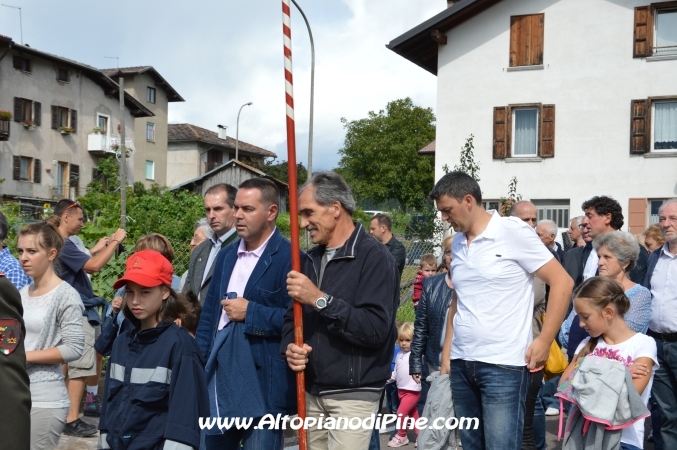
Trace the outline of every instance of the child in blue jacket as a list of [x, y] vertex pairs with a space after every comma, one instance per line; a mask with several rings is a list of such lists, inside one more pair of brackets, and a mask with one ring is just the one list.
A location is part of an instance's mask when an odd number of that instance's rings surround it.
[[201, 353], [195, 341], [186, 330], [172, 322], [185, 307], [180, 298], [171, 288], [173, 269], [168, 260], [155, 250], [145, 250], [133, 254], [127, 261], [125, 275], [114, 284], [115, 289], [126, 286], [126, 302], [123, 313], [135, 326], [118, 336], [114, 343], [107, 370], [103, 405], [99, 427], [101, 432], [98, 449], [158, 450], [165, 448], [199, 449], [200, 435], [199, 418], [209, 416], [209, 403]]

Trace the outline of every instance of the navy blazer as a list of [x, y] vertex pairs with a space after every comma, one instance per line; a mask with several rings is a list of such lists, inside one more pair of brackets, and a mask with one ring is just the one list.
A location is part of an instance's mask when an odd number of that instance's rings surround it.
[[[286, 278], [291, 269], [291, 245], [276, 228], [247, 282], [243, 297], [249, 301], [244, 324], [244, 334], [250, 346], [241, 350], [251, 352], [258, 376], [258, 380], [270, 413], [296, 412], [295, 375], [279, 352], [284, 314], [292, 300], [287, 293]], [[202, 352], [205, 361], [209, 360], [222, 310], [221, 301], [226, 295], [229, 281], [237, 259], [239, 239], [219, 252], [212, 278], [203, 307], [195, 338]], [[245, 391], [241, 390], [241, 395], [248, 395]]]

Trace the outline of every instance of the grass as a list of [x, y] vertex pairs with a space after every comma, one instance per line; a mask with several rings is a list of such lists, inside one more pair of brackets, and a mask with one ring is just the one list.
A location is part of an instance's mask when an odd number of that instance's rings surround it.
[[400, 306], [397, 311], [396, 316], [396, 320], [403, 322], [414, 322], [415, 318], [415, 312], [412, 301], [406, 299]]

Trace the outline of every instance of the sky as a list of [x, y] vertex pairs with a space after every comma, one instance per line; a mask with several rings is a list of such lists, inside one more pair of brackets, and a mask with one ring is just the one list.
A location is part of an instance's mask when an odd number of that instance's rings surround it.
[[[235, 137], [238, 110], [244, 103], [254, 102], [242, 109], [239, 127], [239, 140], [276, 152], [280, 162], [287, 159], [283, 60], [281, 0], [192, 0], [123, 0], [112, 2], [97, 0], [2, 0], [2, 4], [20, 7], [23, 21], [23, 42], [34, 48], [101, 68], [115, 68], [117, 61], [104, 56], [119, 57], [119, 67], [152, 65], [186, 101], [169, 104], [169, 122], [194, 124], [215, 131], [217, 124], [228, 126], [227, 135]], [[338, 165], [345, 135], [341, 119], [356, 120], [366, 117], [369, 111], [382, 111], [388, 102], [410, 96], [416, 105], [436, 109], [436, 77], [386, 48], [387, 43], [446, 8], [446, 0], [296, 0], [304, 10], [312, 28], [316, 51], [313, 157], [313, 171], [330, 170]], [[292, 4], [292, 49], [296, 124], [297, 160], [307, 166], [311, 59], [310, 42], [303, 18]], [[18, 10], [0, 5], [0, 33], [21, 42], [21, 34]]]

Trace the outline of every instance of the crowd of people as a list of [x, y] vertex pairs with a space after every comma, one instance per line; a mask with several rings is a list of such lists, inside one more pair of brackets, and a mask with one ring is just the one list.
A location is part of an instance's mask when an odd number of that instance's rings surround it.
[[[582, 204], [582, 215], [571, 220], [567, 240], [558, 244], [556, 223], [537, 219], [537, 207], [525, 200], [513, 204], [508, 218], [484, 209], [479, 184], [463, 172], [452, 172], [439, 179], [429, 196], [455, 234], [443, 238], [441, 262], [432, 255], [422, 256], [413, 287], [414, 322], [395, 323], [407, 251], [392, 233], [392, 221], [385, 213], [373, 216], [368, 230], [352, 218], [357, 206], [347, 183], [334, 172], [321, 172], [301, 186], [298, 193], [300, 223], [316, 246], [302, 254], [300, 271], [292, 270], [291, 244], [275, 226], [281, 200], [277, 185], [264, 178], [249, 179], [237, 187], [215, 184], [204, 193], [205, 217], [195, 224], [188, 270], [183, 274], [173, 273], [174, 250], [167, 238], [154, 232], [136, 241], [111, 303], [95, 295], [89, 276], [104, 267], [128, 236], [121, 228], [88, 250], [77, 237], [85, 221], [81, 204], [67, 199], [56, 204], [53, 216], [19, 229], [16, 259], [3, 244], [8, 234], [7, 220], [0, 214], [0, 385], [8, 418], [0, 422], [2, 449], [55, 449], [62, 434], [81, 437], [97, 435], [99, 449], [282, 449], [284, 429], [262, 426], [265, 416], [297, 414], [296, 372], [305, 371], [306, 417], [366, 419], [380, 412], [385, 399], [388, 411], [414, 420], [432, 415], [478, 418], [479, 428], [457, 430], [463, 449], [545, 449], [545, 415], [568, 415], [563, 448], [581, 448], [597, 439], [607, 448], [643, 449], [644, 419], [651, 412], [654, 449], [677, 448], [677, 367], [672, 359], [677, 336], [677, 199], [668, 200], [659, 210], [659, 221], [638, 238], [624, 231], [622, 208], [612, 197], [596, 196]], [[308, 428], [308, 449], [379, 449], [379, 429], [325, 428], [315, 423]], [[429, 432], [415, 428], [419, 448], [456, 449], [457, 432]], [[200, 429], [200, 417], [253, 418], [252, 426]], [[296, 346], [292, 299], [302, 305], [304, 345]], [[391, 434], [388, 447], [400, 447], [410, 443], [404, 425]], [[553, 352], [566, 352], [570, 364], [551, 375]], [[103, 393], [98, 391], [103, 356], [108, 356]], [[99, 416], [98, 427], [79, 417], [84, 396], [84, 416]], [[604, 405], [615, 402], [611, 421]]]

